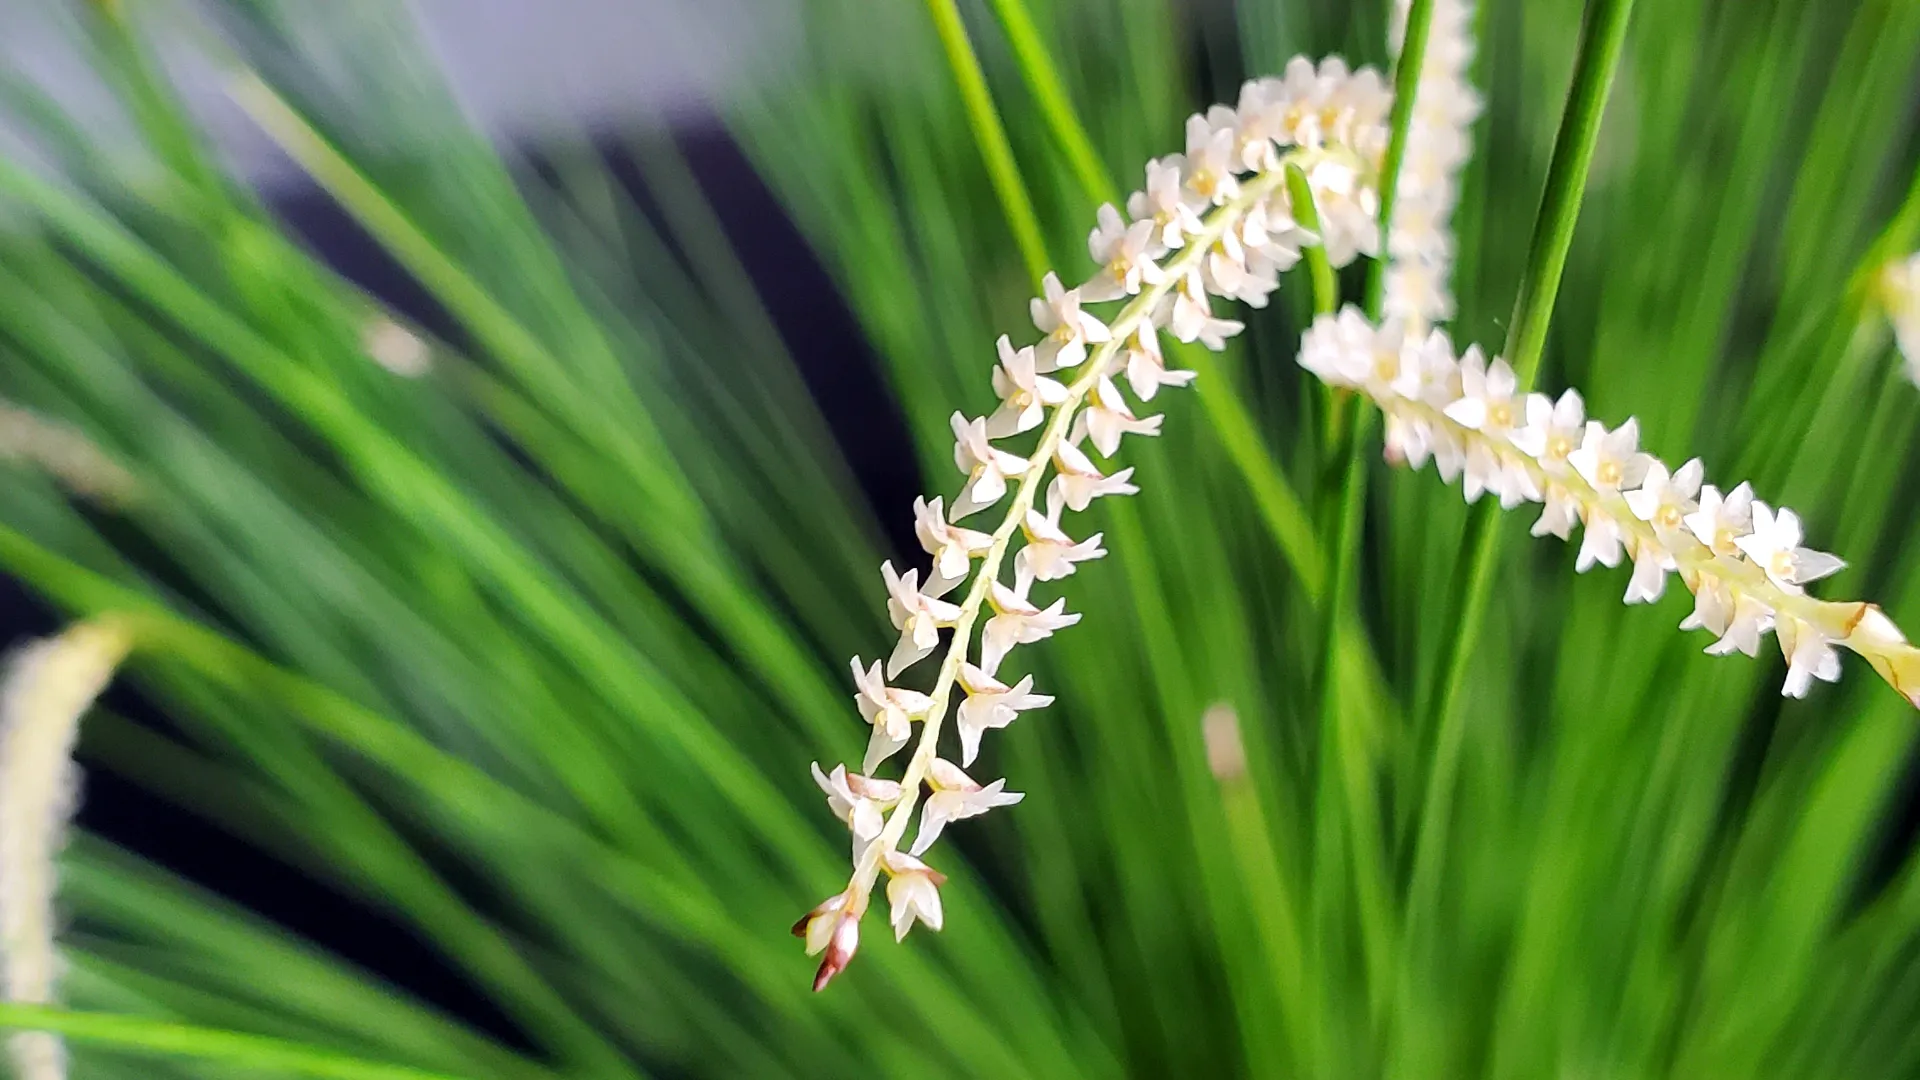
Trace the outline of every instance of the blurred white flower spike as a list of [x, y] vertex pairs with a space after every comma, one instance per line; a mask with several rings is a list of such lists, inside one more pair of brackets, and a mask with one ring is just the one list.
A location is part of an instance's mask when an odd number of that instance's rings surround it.
[[[1392, 94], [1378, 72], [1298, 58], [1278, 77], [1247, 83], [1238, 110], [1219, 105], [1188, 120], [1186, 152], [1151, 161], [1125, 213], [1104, 205], [1087, 243], [1092, 266], [1071, 290], [1050, 272], [1029, 309], [1040, 340], [1028, 346], [1001, 337], [991, 380], [1001, 405], [985, 418], [952, 415], [956, 465], [966, 480], [950, 504], [937, 497], [914, 502], [915, 534], [932, 562], [926, 573], [883, 565], [890, 616], [901, 637], [884, 667], [853, 661], [859, 714], [872, 729], [863, 771], [869, 774], [911, 743], [913, 749], [898, 781], [814, 767], [816, 781], [854, 837], [854, 867], [846, 887], [803, 917], [793, 930], [821, 960], [813, 985], [821, 989], [850, 963], [859, 945], [858, 926], [884, 873], [896, 938], [916, 924], [941, 929], [940, 876], [919, 859], [951, 823], [1021, 801], [1000, 779], [982, 786], [939, 753], [956, 683], [966, 695], [955, 711], [961, 762], [973, 765], [985, 735], [1054, 700], [1034, 691], [1034, 676], [999, 673], [1011, 652], [1077, 624], [1063, 597], [1033, 598], [1030, 591], [1069, 578], [1083, 562], [1106, 555], [1098, 532], [1077, 541], [1063, 514], [1084, 512], [1100, 497], [1134, 494], [1133, 467], [1103, 468], [1081, 445], [1110, 460], [1129, 436], [1158, 435], [1163, 417], [1141, 414], [1123, 388], [1141, 402], [1191, 381], [1194, 373], [1167, 368], [1161, 334], [1221, 350], [1243, 324], [1214, 314], [1213, 297], [1264, 307], [1305, 246], [1321, 245], [1335, 266], [1380, 249], [1379, 185]], [[1321, 226], [1315, 233], [1301, 228], [1285, 180], [1290, 165], [1306, 176]], [[886, 685], [936, 650], [943, 658], [925, 691]], [[997, 522], [990, 532], [957, 524], [991, 509]], [[1014, 585], [1003, 584], [1003, 569], [1016, 535], [1025, 540], [1013, 557]], [[922, 824], [910, 850], [901, 846], [916, 809]], [[1087, 309], [1107, 302], [1122, 305], [1105, 320]], [[1371, 327], [1362, 320], [1357, 330], [1372, 344]], [[997, 444], [1021, 438], [1018, 450]]]
[[[62, 964], [55, 945], [57, 862], [77, 800], [80, 773], [71, 759], [82, 718], [105, 688], [134, 643], [129, 627], [117, 618], [103, 617], [79, 624], [55, 638], [31, 643], [11, 656], [0, 690], [0, 987], [8, 1004], [52, 1005]], [[7, 1036], [11, 1074], [21, 1080], [63, 1080], [67, 1076], [65, 1047], [58, 1035], [27, 1030]]]
[[[1815, 680], [1835, 682], [1841, 674], [1838, 646], [1856, 652], [1913, 705], [1920, 708], [1920, 653], [1872, 603], [1822, 601], [1806, 595], [1805, 585], [1840, 571], [1846, 564], [1834, 555], [1803, 546], [1802, 524], [1795, 512], [1756, 500], [1745, 482], [1726, 493], [1704, 482], [1704, 468], [1697, 458], [1674, 470], [1639, 448], [1640, 429], [1633, 418], [1610, 430], [1602, 422], [1585, 419], [1578, 394], [1529, 394], [1515, 414], [1527, 417], [1524, 428], [1504, 431], [1494, 424], [1487, 398], [1498, 359], [1478, 373], [1475, 359], [1456, 359], [1444, 331], [1431, 330], [1419, 341], [1388, 325], [1373, 330], [1373, 342], [1355, 327], [1369, 325], [1355, 308], [1335, 316], [1321, 315], [1303, 337], [1299, 363], [1329, 384], [1365, 393], [1384, 411], [1391, 430], [1418, 432], [1421, 439], [1464, 447], [1467, 460], [1510, 477], [1525, 501], [1544, 502], [1545, 510], [1532, 532], [1569, 538], [1576, 523], [1584, 529], [1575, 570], [1633, 562], [1626, 603], [1652, 602], [1663, 594], [1668, 574], [1677, 573], [1696, 602], [1682, 629], [1705, 629], [1716, 636], [1706, 652], [1757, 654], [1764, 633], [1775, 632], [1788, 667], [1783, 694], [1803, 698]], [[1430, 371], [1418, 392], [1404, 379], [1388, 385], [1366, 375], [1385, 348], [1402, 349], [1401, 365], [1453, 365], [1455, 376]], [[1450, 399], [1427, 392], [1434, 387], [1451, 387]]]
[[1920, 386], [1920, 252], [1886, 264], [1881, 273], [1879, 282], [1882, 304], [1892, 324], [1897, 347], [1904, 357], [1908, 377]]

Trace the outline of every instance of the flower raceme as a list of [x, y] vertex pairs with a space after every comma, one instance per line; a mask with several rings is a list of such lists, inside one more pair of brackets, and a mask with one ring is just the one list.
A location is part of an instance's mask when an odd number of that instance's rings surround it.
[[1824, 601], [1806, 595], [1805, 585], [1843, 569], [1840, 558], [1802, 546], [1802, 526], [1794, 511], [1760, 502], [1744, 482], [1725, 493], [1707, 482], [1698, 458], [1673, 469], [1639, 449], [1639, 429], [1633, 418], [1613, 429], [1584, 416], [1583, 401], [1572, 389], [1554, 399], [1538, 392], [1519, 397], [1513, 374], [1502, 360], [1483, 361], [1476, 347], [1457, 357], [1444, 330], [1408, 335], [1394, 318], [1376, 326], [1351, 306], [1336, 315], [1321, 315], [1304, 336], [1298, 362], [1330, 385], [1366, 393], [1387, 415], [1386, 457], [1418, 469], [1431, 459], [1446, 482], [1460, 478], [1469, 502], [1491, 492], [1509, 509], [1525, 501], [1544, 504], [1532, 533], [1569, 538], [1576, 523], [1584, 528], [1576, 569], [1633, 563], [1624, 601], [1647, 604], [1661, 597], [1673, 573], [1694, 596], [1695, 606], [1681, 628], [1706, 630], [1716, 637], [1707, 652], [1757, 655], [1763, 634], [1774, 630], [1788, 666], [1783, 694], [1804, 697], [1814, 680], [1836, 681], [1841, 673], [1837, 647], [1854, 650], [1914, 705], [1920, 708], [1920, 654], [1877, 607], [1869, 603]]
[[[852, 832], [854, 867], [846, 888], [811, 910], [793, 927], [811, 955], [823, 955], [814, 985], [820, 990], [850, 962], [858, 948], [860, 923], [882, 872], [897, 939], [918, 922], [941, 928], [940, 873], [921, 860], [949, 824], [1021, 801], [1002, 779], [978, 783], [962, 769], [975, 763], [983, 735], [1053, 701], [1033, 690], [1033, 677], [1000, 674], [1009, 653], [1079, 622], [1062, 597], [1035, 599], [1033, 589], [1070, 577], [1079, 563], [1105, 556], [1100, 534], [1080, 537], [1062, 515], [1083, 512], [1098, 498], [1133, 494], [1132, 469], [1107, 467], [1126, 435], [1158, 435], [1161, 416], [1140, 416], [1121, 388], [1143, 403], [1194, 375], [1166, 367], [1160, 335], [1219, 349], [1243, 324], [1213, 314], [1214, 297], [1263, 306], [1306, 244], [1320, 244], [1336, 266], [1379, 250], [1378, 179], [1392, 94], [1377, 73], [1330, 58], [1317, 64], [1297, 57], [1281, 77], [1248, 82], [1235, 109], [1218, 106], [1188, 121], [1185, 152], [1148, 163], [1144, 188], [1127, 199], [1127, 212], [1102, 206], [1087, 246], [1097, 269], [1075, 289], [1048, 273], [1029, 309], [1040, 341], [1023, 347], [1002, 336], [991, 381], [1002, 404], [986, 417], [952, 416], [956, 466], [965, 479], [946, 514], [940, 498], [915, 500], [915, 533], [932, 562], [926, 574], [882, 565], [888, 610], [901, 636], [885, 664], [852, 661], [858, 711], [872, 730], [861, 774], [812, 767], [830, 808]], [[1317, 234], [1299, 227], [1284, 181], [1290, 165], [1305, 174], [1321, 223]], [[943, 631], [950, 631], [938, 669], [926, 691], [888, 685], [940, 648]], [[956, 683], [965, 696], [955, 712], [961, 765], [940, 756], [939, 741]], [[898, 781], [871, 775], [911, 742], [915, 747]], [[960, 524], [991, 509], [999, 519], [991, 533]], [[1016, 533], [1025, 541], [1013, 556], [1013, 584], [1002, 581], [1002, 567]], [[1106, 322], [1086, 308], [1105, 302], [1124, 305]], [[921, 827], [908, 852], [900, 846], [916, 809]], [[1039, 430], [1029, 450], [998, 445]]]

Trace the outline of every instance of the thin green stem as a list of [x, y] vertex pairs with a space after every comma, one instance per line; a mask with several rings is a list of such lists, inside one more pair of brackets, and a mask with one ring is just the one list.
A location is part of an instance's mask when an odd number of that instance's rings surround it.
[[992, 0], [993, 6], [1014, 53], [1024, 79], [1035, 98], [1045, 122], [1084, 192], [1094, 201], [1121, 205], [1121, 196], [1099, 158], [1085, 127], [1081, 124], [1047, 48], [1026, 5], [1025, 0]]
[[349, 1057], [316, 1047], [261, 1036], [157, 1021], [138, 1017], [18, 1005], [0, 1004], [0, 1028], [54, 1032], [79, 1042], [124, 1048], [158, 1056], [185, 1058], [237, 1068], [278, 1071], [333, 1080], [459, 1080], [449, 1074]]
[[[1548, 322], [1571, 241], [1604, 107], [1626, 35], [1633, 0], [1592, 0], [1518, 299], [1506, 352], [1523, 388], [1530, 386], [1539, 364]], [[1461, 705], [1468, 665], [1489, 605], [1499, 547], [1496, 504], [1483, 506], [1472, 520], [1464, 545], [1470, 554], [1455, 633], [1446, 641], [1439, 670], [1444, 681], [1436, 700], [1436, 733], [1432, 762], [1423, 797], [1406, 910], [1408, 922], [1432, 912], [1445, 853], [1465, 723]]]
[[[1340, 655], [1366, 636], [1356, 612], [1359, 552], [1365, 509], [1372, 410], [1361, 410], [1352, 424], [1343, 424], [1339, 415], [1359, 408], [1357, 401], [1339, 402], [1330, 414], [1329, 433], [1348, 428], [1344, 472], [1333, 541], [1333, 561], [1319, 673], [1320, 766], [1316, 794], [1315, 892], [1321, 896], [1333, 888], [1341, 869], [1336, 860], [1343, 825], [1358, 909], [1368, 995], [1376, 1020], [1382, 1013], [1390, 984], [1392, 920], [1389, 913], [1381, 831], [1365, 748], [1355, 731], [1358, 703], [1349, 699], [1340, 676]], [[1433, 0], [1413, 0], [1397, 70], [1388, 146], [1380, 177], [1380, 238], [1385, 249], [1431, 21]], [[1383, 260], [1375, 260], [1368, 282], [1367, 311], [1377, 320], [1383, 299]], [[1304, 174], [1297, 183], [1306, 188]]]
[[1326, 596], [1326, 559], [1319, 538], [1315, 535], [1308, 512], [1261, 437], [1253, 417], [1214, 355], [1203, 348], [1183, 344], [1172, 351], [1182, 365], [1197, 373], [1196, 387], [1201, 404], [1225, 450], [1250, 490], [1257, 509], [1274, 542], [1291, 567], [1303, 593], [1317, 609]]
[[990, 179], [1031, 277], [1037, 285], [1050, 269], [1043, 233], [980, 64], [972, 48], [956, 0], [927, 0], [928, 8], [945, 51], [978, 146], [987, 167]]
[[1552, 157], [1546, 185], [1504, 352], [1523, 389], [1532, 385], [1540, 364], [1549, 323], [1572, 240], [1613, 77], [1624, 46], [1633, 0], [1592, 0], [1561, 126]]
[[[1321, 751], [1316, 815], [1330, 823], [1344, 818], [1369, 996], [1378, 1017], [1391, 983], [1392, 931], [1382, 847], [1384, 838], [1372, 783], [1372, 770], [1359, 729], [1361, 705], [1349, 684], [1340, 677], [1340, 656], [1351, 638], [1362, 639], [1366, 633], [1357, 616], [1358, 566], [1370, 461], [1369, 440], [1375, 421], [1374, 409], [1360, 410], [1350, 440], [1333, 549], [1335, 560], [1331, 575], [1320, 670], [1319, 735]], [[1339, 869], [1327, 847], [1338, 838], [1331, 823], [1316, 843], [1316, 889], [1329, 889]], [[1343, 804], [1335, 811], [1335, 793]]]
[[[1383, 162], [1379, 185], [1380, 210], [1379, 223], [1381, 252], [1386, 252], [1392, 217], [1397, 201], [1397, 181], [1405, 156], [1408, 136], [1432, 20], [1433, 0], [1411, 0], [1402, 48], [1395, 71], [1393, 104], [1390, 115], [1389, 143]], [[1365, 297], [1367, 314], [1378, 322], [1384, 297], [1384, 276], [1387, 260], [1380, 257], [1371, 264]]]
[[[1314, 299], [1314, 311], [1318, 314], [1331, 314], [1336, 310], [1339, 299], [1338, 281], [1323, 246], [1315, 244], [1303, 249], [1302, 256], [1308, 267]], [[1301, 227], [1317, 234], [1321, 224], [1309, 181], [1304, 171], [1297, 164], [1289, 164], [1285, 169], [1287, 186], [1294, 218]]]

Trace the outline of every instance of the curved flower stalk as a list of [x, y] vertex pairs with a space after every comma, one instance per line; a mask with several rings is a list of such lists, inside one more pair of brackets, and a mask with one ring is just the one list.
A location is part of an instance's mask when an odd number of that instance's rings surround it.
[[1879, 288], [1882, 304], [1893, 326], [1897, 345], [1904, 357], [1910, 379], [1920, 386], [1920, 253], [1892, 261], [1881, 270]]
[[[1450, 321], [1456, 308], [1449, 283], [1456, 246], [1449, 222], [1459, 199], [1458, 174], [1472, 155], [1471, 125], [1481, 112], [1483, 102], [1466, 77], [1476, 49], [1471, 31], [1474, 12], [1471, 0], [1434, 0], [1388, 237], [1389, 266], [1385, 273], [1382, 312], [1412, 327]], [[1396, 0], [1391, 37], [1397, 54], [1403, 41], [1411, 0]]]
[[[1162, 417], [1139, 415], [1120, 387], [1124, 383], [1142, 403], [1194, 376], [1166, 369], [1160, 334], [1219, 350], [1243, 324], [1213, 314], [1213, 296], [1263, 306], [1306, 244], [1321, 244], [1337, 266], [1379, 249], [1377, 178], [1386, 144], [1391, 93], [1375, 71], [1296, 57], [1282, 76], [1247, 83], [1235, 108], [1218, 106], [1187, 121], [1185, 151], [1147, 164], [1144, 189], [1128, 198], [1128, 216], [1106, 205], [1088, 241], [1097, 271], [1071, 290], [1049, 273], [1030, 311], [1041, 341], [1018, 349], [1003, 336], [992, 378], [1002, 405], [985, 418], [954, 414], [955, 462], [966, 481], [945, 515], [941, 498], [915, 501], [916, 533], [932, 562], [927, 572], [881, 567], [899, 640], [885, 666], [852, 661], [860, 714], [874, 728], [862, 772], [870, 774], [919, 736], [898, 781], [814, 767], [816, 781], [854, 836], [850, 882], [794, 925], [810, 955], [824, 954], [813, 985], [820, 990], [852, 960], [858, 945], [860, 921], [883, 872], [897, 939], [917, 921], [941, 928], [940, 873], [921, 860], [949, 823], [1021, 801], [1002, 779], [982, 784], [962, 770], [974, 762], [984, 735], [1053, 700], [998, 670], [1011, 651], [1073, 626], [1082, 616], [1033, 592], [1072, 575], [1079, 563], [1106, 555], [1099, 535], [1078, 538], [1062, 515], [1085, 510], [1097, 498], [1135, 493], [1131, 468], [1106, 468], [1125, 435], [1157, 435]], [[1300, 228], [1284, 181], [1290, 165], [1304, 173], [1319, 215], [1318, 234]], [[941, 631], [950, 631], [937, 673], [926, 691], [887, 685], [941, 647]], [[961, 764], [940, 756], [940, 740], [956, 683], [966, 696], [956, 710]], [[989, 533], [959, 523], [990, 509], [999, 522]], [[1022, 536], [1009, 586], [1001, 573], [1015, 534]], [[1031, 449], [1016, 452], [998, 444], [1037, 430]], [[1087, 305], [1125, 302], [1109, 321], [1094, 316]], [[921, 826], [909, 850], [901, 842], [917, 808]]]
[[1840, 558], [1802, 546], [1801, 523], [1793, 511], [1760, 502], [1745, 482], [1725, 491], [1705, 481], [1698, 458], [1674, 469], [1639, 449], [1638, 422], [1630, 418], [1615, 429], [1586, 418], [1580, 394], [1521, 394], [1504, 360], [1486, 361], [1476, 346], [1458, 355], [1445, 332], [1407, 333], [1395, 319], [1376, 326], [1351, 306], [1337, 316], [1321, 315], [1304, 336], [1298, 362], [1325, 382], [1367, 394], [1387, 415], [1386, 457], [1418, 469], [1431, 459], [1445, 482], [1460, 478], [1469, 502], [1491, 493], [1508, 509], [1529, 501], [1544, 505], [1532, 533], [1569, 539], [1576, 524], [1583, 528], [1576, 570], [1632, 563], [1626, 603], [1653, 602], [1663, 594], [1669, 574], [1677, 574], [1696, 602], [1682, 629], [1705, 629], [1716, 637], [1705, 651], [1720, 656], [1737, 650], [1755, 657], [1765, 632], [1774, 631], [1788, 666], [1783, 694], [1804, 697], [1814, 680], [1837, 681], [1841, 671], [1837, 646], [1855, 651], [1916, 707], [1920, 707], [1920, 649], [1915, 649], [1875, 604], [1819, 600], [1806, 594], [1805, 586], [1844, 567]]
[[[0, 975], [7, 1003], [50, 1005], [61, 965], [54, 944], [55, 860], [63, 844], [76, 799], [79, 777], [71, 759], [81, 717], [105, 687], [132, 644], [128, 630], [117, 621], [102, 619], [80, 624], [54, 639], [32, 643], [13, 657], [0, 690]], [[66, 1076], [64, 1047], [57, 1035], [23, 1031], [8, 1039], [13, 1073], [23, 1080], [60, 1080]]]

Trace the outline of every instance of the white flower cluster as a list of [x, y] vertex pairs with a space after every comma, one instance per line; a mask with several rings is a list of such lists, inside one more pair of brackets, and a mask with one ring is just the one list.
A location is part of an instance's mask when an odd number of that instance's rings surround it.
[[[1388, 242], [1391, 264], [1384, 277], [1383, 313], [1413, 328], [1451, 320], [1455, 306], [1449, 283], [1456, 248], [1450, 222], [1459, 197], [1457, 176], [1472, 155], [1471, 125], [1480, 113], [1483, 101], [1467, 79], [1475, 48], [1472, 26], [1474, 11], [1470, 0], [1434, 0], [1426, 45], [1398, 180]], [[1396, 0], [1393, 36], [1396, 52], [1402, 43], [1411, 0]]]
[[[61, 965], [55, 944], [56, 857], [65, 842], [80, 779], [71, 757], [81, 718], [105, 687], [132, 644], [129, 630], [117, 620], [105, 618], [77, 625], [56, 638], [32, 643], [11, 657], [0, 692], [0, 989], [6, 1002], [41, 1005], [53, 1003]], [[44, 1032], [19, 1032], [7, 1039], [13, 1074], [23, 1080], [63, 1080], [67, 1073], [65, 1047], [57, 1036]]]
[[1894, 687], [1920, 707], [1920, 655], [1886, 616], [1870, 603], [1820, 601], [1806, 595], [1804, 585], [1842, 569], [1840, 558], [1802, 546], [1801, 523], [1793, 511], [1759, 502], [1745, 482], [1724, 492], [1705, 480], [1698, 458], [1672, 470], [1639, 447], [1639, 430], [1633, 418], [1613, 429], [1585, 417], [1581, 395], [1569, 389], [1557, 398], [1519, 391], [1513, 371], [1498, 357], [1488, 363], [1476, 346], [1458, 355], [1443, 330], [1409, 333], [1396, 318], [1375, 326], [1351, 306], [1337, 316], [1321, 315], [1304, 336], [1298, 362], [1325, 382], [1368, 394], [1387, 416], [1386, 457], [1419, 470], [1430, 459], [1445, 482], [1460, 479], [1469, 503], [1491, 493], [1508, 509], [1528, 501], [1544, 504], [1532, 533], [1568, 539], [1576, 523], [1584, 527], [1576, 570], [1633, 562], [1626, 603], [1653, 602], [1663, 594], [1669, 574], [1677, 572], [1696, 602], [1682, 629], [1705, 629], [1717, 637], [1707, 652], [1757, 654], [1763, 634], [1775, 631], [1788, 667], [1783, 693], [1803, 697], [1814, 679], [1836, 681], [1841, 673], [1837, 645], [1865, 656]]
[[[983, 785], [968, 775], [984, 734], [1052, 702], [1028, 675], [1009, 682], [999, 671], [1010, 652], [1079, 622], [1062, 599], [1035, 600], [1032, 587], [1070, 577], [1079, 563], [1104, 556], [1100, 534], [1076, 540], [1063, 518], [1101, 497], [1135, 493], [1131, 468], [1105, 469], [1125, 435], [1158, 435], [1162, 417], [1137, 415], [1120, 382], [1142, 403], [1194, 376], [1166, 367], [1161, 334], [1219, 350], [1243, 325], [1213, 314], [1215, 296], [1263, 306], [1305, 244], [1321, 243], [1339, 265], [1378, 249], [1377, 174], [1386, 145], [1390, 92], [1375, 71], [1351, 71], [1337, 57], [1316, 64], [1299, 57], [1279, 77], [1248, 82], [1235, 109], [1217, 107], [1188, 120], [1186, 153], [1152, 161], [1125, 214], [1103, 205], [1087, 246], [1098, 271], [1073, 290], [1049, 273], [1030, 311], [1040, 341], [1020, 348], [1002, 336], [992, 382], [1001, 405], [984, 418], [953, 414], [954, 461], [966, 480], [949, 507], [940, 497], [914, 503], [916, 536], [932, 561], [926, 572], [881, 567], [898, 641], [885, 663], [852, 660], [856, 704], [871, 731], [861, 770], [812, 768], [832, 810], [851, 829], [854, 872], [846, 888], [810, 911], [793, 927], [811, 955], [823, 954], [814, 987], [822, 988], [853, 958], [872, 888], [884, 872], [896, 939], [918, 922], [941, 927], [940, 874], [920, 860], [949, 823], [1021, 801], [1000, 779]], [[1288, 166], [1301, 169], [1318, 209], [1317, 233], [1299, 226], [1284, 181]], [[890, 684], [942, 645], [942, 631], [950, 631], [939, 672], [926, 692]], [[940, 732], [955, 683], [966, 695], [956, 711], [959, 763], [938, 755]], [[913, 754], [898, 781], [871, 775], [915, 739], [914, 724], [921, 725]], [[959, 523], [1007, 504], [992, 533]], [[899, 845], [925, 788], [919, 831], [909, 850]], [[1012, 558], [1012, 585], [1001, 580], [1001, 567], [1016, 531], [1025, 541]], [[1083, 305], [1127, 301], [1109, 322], [1092, 315]], [[1015, 451], [999, 444], [1040, 430], [1032, 449]], [[1045, 513], [1035, 507], [1044, 480]], [[972, 632], [983, 615], [976, 655]]]
[[1916, 384], [1920, 384], [1920, 252], [1904, 258], [1895, 260], [1883, 268], [1879, 281], [1882, 303], [1892, 323], [1897, 345], [1905, 359], [1909, 376]]

